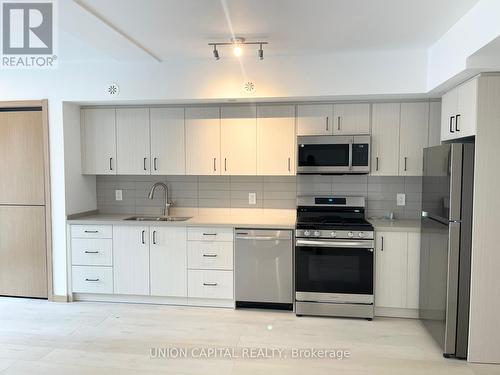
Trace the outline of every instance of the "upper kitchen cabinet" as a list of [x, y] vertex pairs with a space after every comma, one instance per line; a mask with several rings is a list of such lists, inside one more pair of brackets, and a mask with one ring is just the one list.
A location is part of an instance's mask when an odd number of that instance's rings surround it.
[[82, 109], [81, 114], [81, 136], [82, 158], [82, 173], [97, 175], [116, 174], [116, 116], [115, 109]]
[[479, 78], [475, 78], [455, 88], [443, 95], [442, 100], [441, 133], [441, 140], [443, 141], [472, 136], [476, 135], [477, 119], [478, 88]]
[[414, 103], [401, 103], [401, 109], [400, 132], [400, 143], [399, 176], [418, 176], [422, 175], [423, 159], [423, 149], [428, 146], [429, 103], [430, 102], [418, 102]]
[[400, 119], [401, 103], [374, 103], [372, 110], [372, 143], [371, 164], [371, 174], [379, 176], [397, 176], [399, 173], [399, 150], [400, 128]]
[[441, 102], [435, 101], [431, 101], [429, 107], [429, 128], [428, 145], [429, 147], [436, 146], [441, 144]]
[[307, 105], [298, 105], [297, 112], [298, 135], [300, 136], [305, 135], [333, 135], [333, 105], [329, 104], [309, 104]]
[[295, 175], [295, 149], [296, 145], [295, 126], [295, 107], [288, 105], [277, 105], [273, 106], [259, 106], [257, 109], [257, 175]]
[[131, 175], [150, 174], [150, 137], [149, 114], [149, 108], [120, 108], [116, 110], [116, 137], [117, 159], [117, 174], [126, 175]]
[[221, 133], [220, 124], [220, 107], [188, 107], [185, 111], [186, 118], [185, 122], [186, 130], [186, 174], [191, 175], [220, 175], [220, 137]]
[[221, 108], [221, 175], [256, 175], [256, 154], [257, 150], [256, 141], [257, 134], [256, 125], [256, 106], [229, 106]]
[[186, 173], [185, 160], [185, 136], [184, 113], [184, 108], [150, 108], [150, 114], [151, 152], [150, 167], [152, 175], [183, 175]]
[[362, 103], [360, 104], [335, 104], [333, 107], [333, 134], [337, 135], [366, 134], [370, 134], [370, 103]]

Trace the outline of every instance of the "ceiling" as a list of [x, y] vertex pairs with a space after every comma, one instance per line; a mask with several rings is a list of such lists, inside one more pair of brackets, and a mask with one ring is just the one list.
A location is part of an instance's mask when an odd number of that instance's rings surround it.
[[233, 35], [245, 37], [249, 40], [265, 40], [271, 43], [265, 49], [266, 55], [293, 55], [329, 53], [366, 50], [411, 49], [425, 49], [438, 39], [472, 7], [479, 1], [477, 0], [221, 0], [69, 0], [60, 2], [59, 22], [62, 30], [61, 55], [74, 59], [94, 58], [96, 50], [110, 57], [126, 60], [145, 60], [151, 57], [144, 53], [132, 43], [100, 20], [95, 15], [101, 17], [162, 60], [174, 57], [206, 57], [211, 52], [206, 43], [213, 41], [227, 41]]

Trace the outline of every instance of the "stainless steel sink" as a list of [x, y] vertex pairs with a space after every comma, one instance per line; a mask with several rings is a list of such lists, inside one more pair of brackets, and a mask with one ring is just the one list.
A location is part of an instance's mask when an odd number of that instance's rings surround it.
[[170, 222], [186, 221], [192, 218], [193, 217], [176, 217], [168, 216], [170, 217], [162, 216], [133, 216], [125, 219], [123, 220], [132, 221], [172, 221]]

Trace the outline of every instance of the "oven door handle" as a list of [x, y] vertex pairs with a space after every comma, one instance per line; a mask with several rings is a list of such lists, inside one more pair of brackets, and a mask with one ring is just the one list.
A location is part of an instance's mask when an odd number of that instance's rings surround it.
[[325, 241], [315, 240], [308, 240], [296, 239], [296, 246], [311, 247], [318, 247], [341, 248], [354, 248], [369, 249], [373, 249], [374, 245], [373, 246], [373, 241]]

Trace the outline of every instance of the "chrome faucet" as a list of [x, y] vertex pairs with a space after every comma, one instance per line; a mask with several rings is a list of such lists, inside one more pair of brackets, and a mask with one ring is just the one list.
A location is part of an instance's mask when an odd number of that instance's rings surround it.
[[169, 216], [169, 209], [172, 204], [169, 200], [169, 195], [168, 188], [166, 184], [161, 182], [155, 182], [157, 183], [153, 184], [151, 188], [149, 193], [148, 198], [152, 200], [154, 197], [154, 193], [156, 188], [160, 186], [163, 187], [165, 194], [165, 204], [163, 208], [163, 212], [162, 215], [165, 216]]

